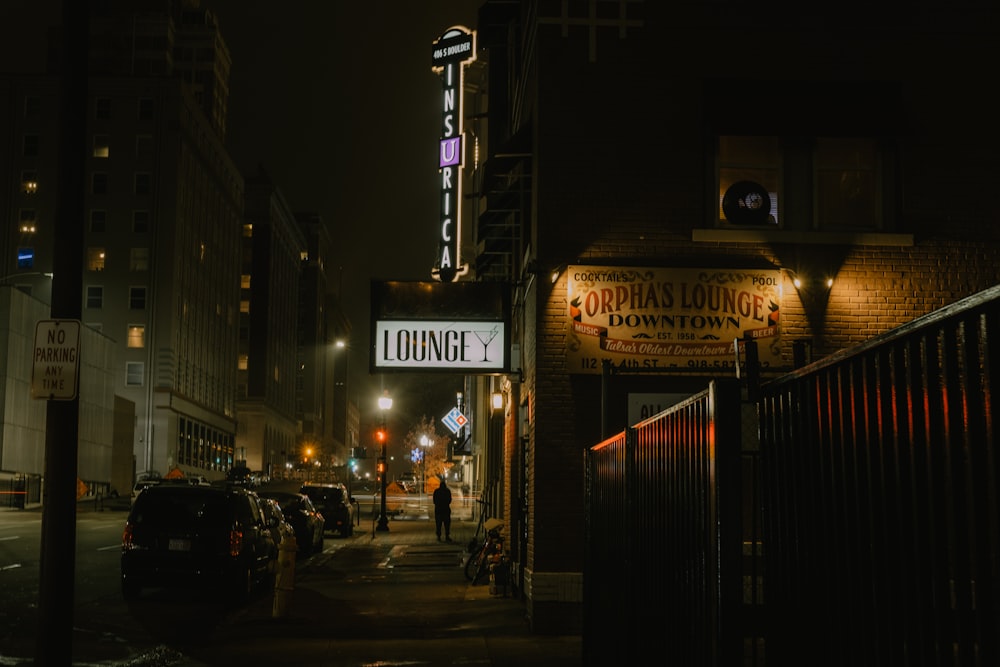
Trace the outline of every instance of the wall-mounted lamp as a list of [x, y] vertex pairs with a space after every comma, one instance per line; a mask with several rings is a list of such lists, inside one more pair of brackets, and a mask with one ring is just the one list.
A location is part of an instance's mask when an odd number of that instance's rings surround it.
[[804, 289], [814, 288], [821, 285], [828, 289], [832, 288], [834, 281], [833, 277], [828, 276], [821, 279], [809, 279], [799, 276], [795, 271], [787, 270], [792, 279], [792, 282], [795, 288], [800, 291]]
[[504, 400], [503, 393], [498, 391], [499, 392], [493, 392], [491, 397], [492, 405], [492, 409], [495, 411], [501, 410], [504, 406]]
[[561, 274], [564, 267], [562, 266], [556, 266], [552, 271], [550, 276], [552, 284], [555, 284], [558, 280]]

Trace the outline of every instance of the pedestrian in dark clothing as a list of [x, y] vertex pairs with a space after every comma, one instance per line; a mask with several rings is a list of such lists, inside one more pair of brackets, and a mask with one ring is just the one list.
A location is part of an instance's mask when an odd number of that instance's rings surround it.
[[445, 539], [448, 543], [452, 541], [450, 537], [451, 513], [450, 507], [452, 496], [450, 489], [447, 487], [445, 479], [442, 476], [439, 487], [433, 492], [433, 500], [435, 515], [435, 520], [436, 532], [438, 541], [442, 540], [442, 528], [444, 529]]

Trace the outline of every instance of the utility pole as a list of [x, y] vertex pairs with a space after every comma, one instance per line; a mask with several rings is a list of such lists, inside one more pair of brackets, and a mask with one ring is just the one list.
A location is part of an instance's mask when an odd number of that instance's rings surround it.
[[[72, 632], [74, 611], [79, 394], [71, 400], [47, 400], [43, 501], [40, 554], [39, 627], [42, 631], [37, 633], [35, 664], [48, 667], [61, 667], [72, 663]], [[53, 249], [53, 270], [51, 317], [58, 320], [80, 319], [83, 252], [85, 170], [88, 84], [89, 0], [62, 0], [60, 85], [59, 90], [60, 120], [58, 188], [59, 195], [57, 213], [54, 219], [56, 242]]]

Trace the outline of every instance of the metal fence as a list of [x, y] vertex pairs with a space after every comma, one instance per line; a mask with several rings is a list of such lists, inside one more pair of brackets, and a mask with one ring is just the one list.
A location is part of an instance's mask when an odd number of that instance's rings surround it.
[[1000, 288], [988, 290], [763, 386], [760, 408], [761, 435], [762, 501], [764, 506], [768, 620], [768, 664], [778, 665], [852, 665], [947, 665], [1000, 666], [1000, 576], [1000, 499], [998, 495], [998, 454], [995, 444], [996, 405], [991, 401], [1000, 362], [990, 343], [1000, 335]]
[[633, 664], [696, 665], [737, 664], [743, 643], [740, 607], [742, 603], [741, 416], [740, 386], [734, 379], [713, 382], [705, 391], [589, 449], [586, 454], [586, 553], [584, 579], [583, 652], [586, 664]]
[[[929, 666], [992, 667], [1000, 664], [1000, 467], [993, 426], [998, 418], [991, 391], [1000, 377], [1000, 355], [991, 354], [991, 342], [1000, 335], [1000, 290], [998, 286], [765, 384], [751, 392], [758, 399], [751, 419], [740, 404], [740, 387], [718, 380], [706, 391], [586, 451], [586, 545], [583, 634], [585, 663], [639, 664], [643, 656], [655, 656], [658, 664], [684, 666]], [[738, 431], [758, 419], [759, 453]]]

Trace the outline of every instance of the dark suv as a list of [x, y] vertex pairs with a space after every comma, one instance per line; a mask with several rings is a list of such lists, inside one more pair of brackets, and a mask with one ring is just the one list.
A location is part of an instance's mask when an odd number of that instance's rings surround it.
[[144, 587], [178, 586], [198, 589], [221, 588], [224, 595], [242, 603], [259, 586], [269, 585], [273, 577], [277, 548], [256, 494], [239, 486], [198, 486], [175, 484], [161, 484], [147, 488], [138, 496], [129, 513], [123, 533], [120, 566], [122, 593], [126, 599], [136, 599]]
[[352, 536], [353, 530], [354, 510], [347, 492], [346, 487], [342, 484], [327, 484], [307, 483], [302, 485], [300, 493], [307, 495], [325, 519], [325, 531], [337, 531], [343, 537]]

